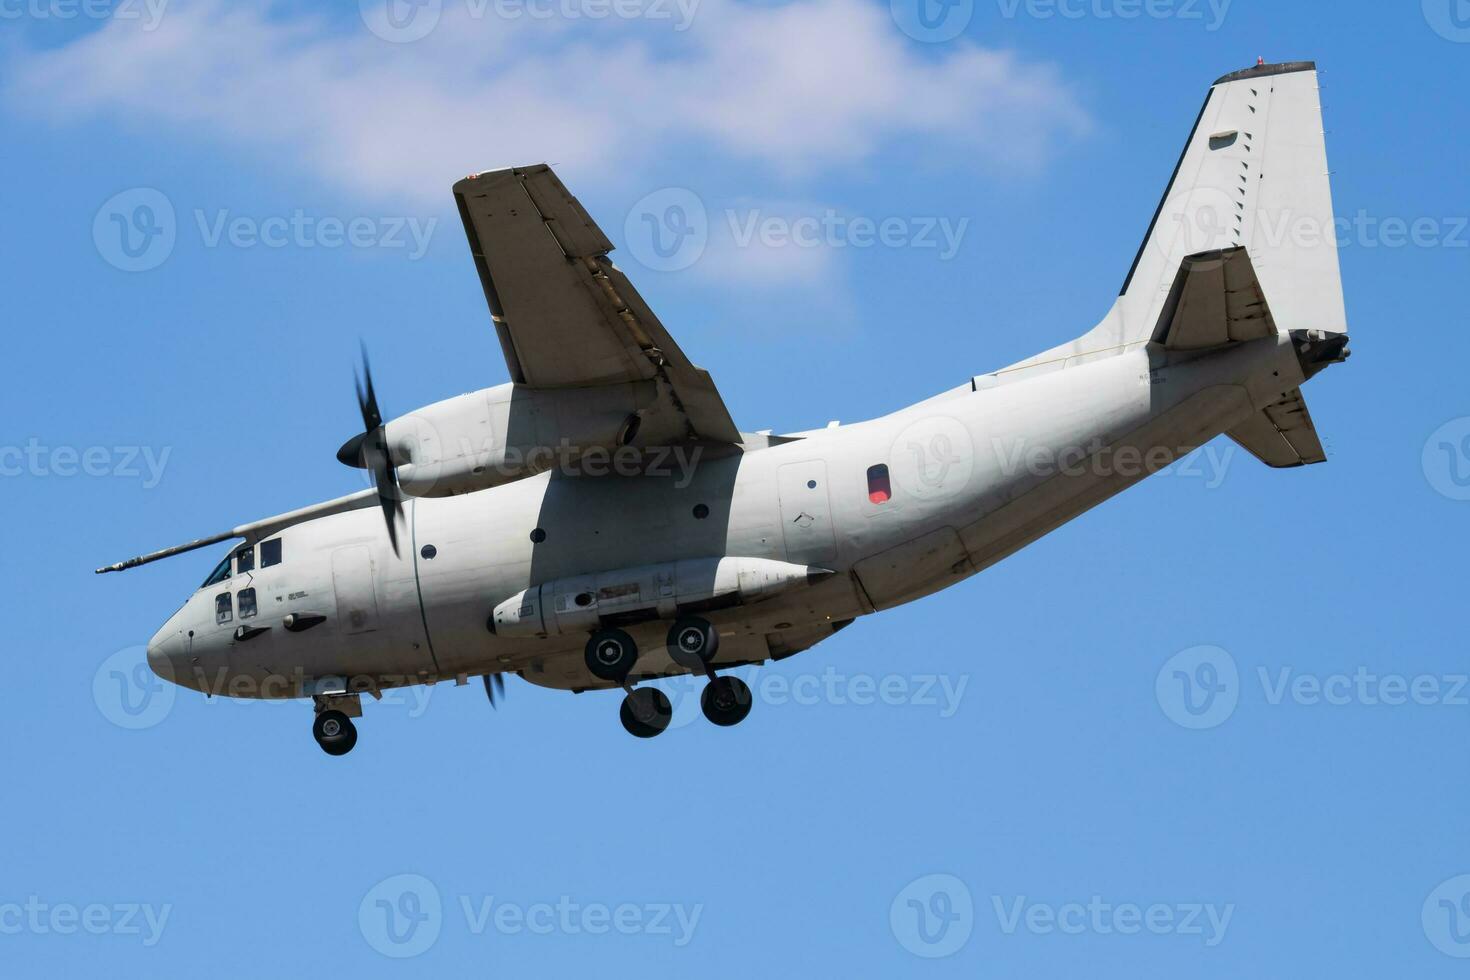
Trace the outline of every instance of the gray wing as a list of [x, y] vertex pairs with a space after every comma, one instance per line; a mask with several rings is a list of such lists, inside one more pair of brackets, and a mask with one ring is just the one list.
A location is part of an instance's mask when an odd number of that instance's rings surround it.
[[483, 173], [460, 181], [452, 188], [513, 382], [539, 388], [582, 387], [633, 382], [656, 382], [660, 407], [683, 421], [685, 438], [738, 444], [740, 435], [708, 373], [692, 364], [623, 274], [607, 257], [613, 245], [548, 166], [542, 164]]

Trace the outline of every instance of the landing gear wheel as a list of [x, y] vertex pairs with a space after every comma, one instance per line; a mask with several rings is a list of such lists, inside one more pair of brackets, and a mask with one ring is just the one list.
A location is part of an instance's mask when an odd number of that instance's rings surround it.
[[630, 692], [623, 700], [620, 710], [620, 719], [625, 729], [631, 734], [640, 738], [651, 738], [666, 730], [672, 718], [672, 705], [665, 693], [655, 688], [640, 688]]
[[752, 695], [747, 685], [735, 676], [719, 676], [712, 679], [701, 694], [701, 707], [707, 719], [714, 724], [724, 727], [736, 725], [748, 715], [752, 706]]
[[585, 661], [590, 673], [603, 680], [622, 682], [632, 670], [638, 658], [637, 645], [625, 631], [614, 629], [593, 631], [585, 647]]
[[313, 724], [313, 735], [324, 751], [330, 755], [337, 756], [344, 755], [354, 747], [357, 741], [357, 731], [349, 717], [340, 711], [330, 709], [321, 712], [317, 715]]
[[680, 665], [691, 671], [704, 672], [718, 650], [719, 634], [715, 627], [707, 621], [698, 617], [685, 617], [676, 621], [667, 634], [667, 645], [671, 658]]

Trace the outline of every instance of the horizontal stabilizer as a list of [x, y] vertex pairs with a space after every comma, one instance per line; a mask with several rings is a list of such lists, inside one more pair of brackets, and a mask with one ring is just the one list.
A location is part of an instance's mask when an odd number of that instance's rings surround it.
[[1248, 420], [1228, 432], [1229, 436], [1269, 467], [1286, 468], [1325, 462], [1327, 458], [1300, 390], [1295, 388], [1276, 403], [1255, 414]]
[[1276, 334], [1276, 326], [1248, 253], [1243, 246], [1188, 256], [1181, 263], [1153, 335], [1153, 342], [1173, 350], [1203, 350], [1231, 343], [1265, 338]]

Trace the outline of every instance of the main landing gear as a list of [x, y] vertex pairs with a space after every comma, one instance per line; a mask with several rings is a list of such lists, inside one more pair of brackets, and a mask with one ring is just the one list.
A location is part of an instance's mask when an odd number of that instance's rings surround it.
[[[672, 706], [666, 694], [655, 688], [633, 688], [627, 680], [638, 658], [637, 645], [626, 632], [618, 629], [602, 629], [591, 634], [584, 651], [586, 666], [595, 677], [622, 685], [627, 692], [620, 709], [620, 718], [626, 731], [638, 738], [651, 738], [666, 730], [672, 719]], [[737, 677], [716, 675], [711, 664], [719, 646], [719, 634], [714, 626], [702, 618], [690, 616], [677, 620], [667, 633], [667, 646], [672, 660], [691, 671], [704, 673], [710, 680], [701, 694], [701, 707], [707, 719], [718, 726], [727, 727], [737, 724], [749, 714], [753, 701], [749, 687]]]

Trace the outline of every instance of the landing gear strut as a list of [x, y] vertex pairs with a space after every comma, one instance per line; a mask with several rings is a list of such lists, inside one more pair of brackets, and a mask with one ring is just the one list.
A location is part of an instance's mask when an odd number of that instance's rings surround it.
[[344, 755], [354, 747], [357, 741], [357, 731], [349, 717], [342, 712], [335, 709], [327, 709], [318, 713], [313, 724], [313, 735], [323, 750], [330, 755], [337, 756]]

